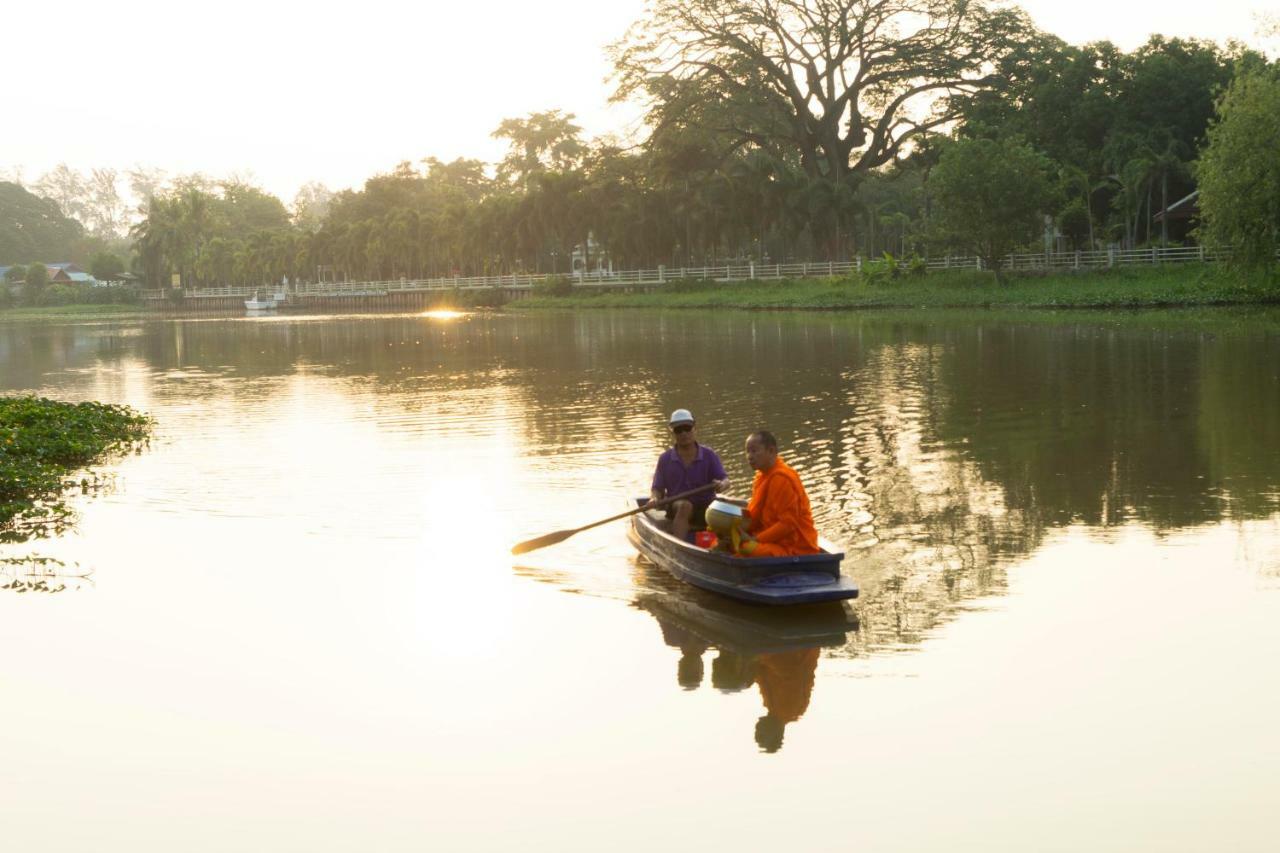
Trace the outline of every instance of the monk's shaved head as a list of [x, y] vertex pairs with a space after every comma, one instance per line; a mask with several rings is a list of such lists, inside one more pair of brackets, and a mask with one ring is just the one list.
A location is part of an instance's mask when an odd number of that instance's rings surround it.
[[776, 437], [767, 430], [759, 430], [751, 434], [746, 440], [745, 447], [748, 465], [753, 469], [759, 471], [764, 471], [772, 468], [778, 456], [777, 443]]

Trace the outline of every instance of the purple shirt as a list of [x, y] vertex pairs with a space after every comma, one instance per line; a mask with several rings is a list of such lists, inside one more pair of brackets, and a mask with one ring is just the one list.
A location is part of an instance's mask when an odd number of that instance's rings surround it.
[[[716, 480], [728, 479], [719, 456], [711, 449], [698, 443], [695, 458], [689, 466], [685, 466], [674, 446], [661, 454], [658, 460], [651, 489], [663, 491], [664, 498], [703, 486]], [[715, 499], [714, 489], [689, 497], [690, 502], [696, 507], [705, 507]]]

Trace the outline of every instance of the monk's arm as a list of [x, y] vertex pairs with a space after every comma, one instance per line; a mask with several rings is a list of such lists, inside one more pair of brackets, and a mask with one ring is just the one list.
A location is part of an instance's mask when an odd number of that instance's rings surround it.
[[784, 479], [771, 484], [770, 505], [776, 519], [772, 525], [759, 531], [756, 535], [757, 540], [764, 543], [778, 542], [799, 530], [800, 510], [800, 498], [792, 483]]

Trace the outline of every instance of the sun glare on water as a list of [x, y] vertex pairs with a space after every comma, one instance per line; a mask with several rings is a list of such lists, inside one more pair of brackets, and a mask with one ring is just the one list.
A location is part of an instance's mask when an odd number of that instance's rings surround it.
[[442, 320], [451, 320], [460, 318], [466, 316], [466, 312], [459, 311], [448, 309], [437, 309], [423, 312], [420, 316], [431, 319]]

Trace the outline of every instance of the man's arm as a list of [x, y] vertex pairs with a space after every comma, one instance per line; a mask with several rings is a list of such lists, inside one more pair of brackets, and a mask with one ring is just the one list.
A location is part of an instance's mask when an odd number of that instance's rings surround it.
[[660, 456], [657, 464], [655, 470], [651, 485], [650, 500], [647, 506], [650, 507], [656, 502], [662, 499], [666, 496], [665, 488], [662, 479], [662, 457]]
[[712, 462], [710, 469], [712, 480], [715, 484], [715, 491], [721, 494], [726, 493], [730, 486], [730, 482], [721, 460], [718, 455], [712, 451]]

